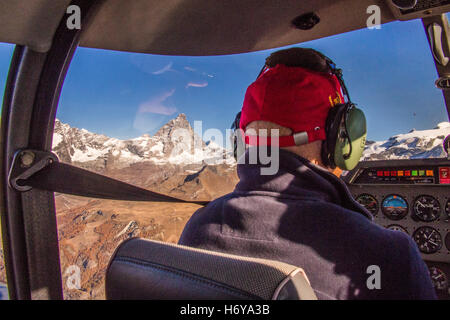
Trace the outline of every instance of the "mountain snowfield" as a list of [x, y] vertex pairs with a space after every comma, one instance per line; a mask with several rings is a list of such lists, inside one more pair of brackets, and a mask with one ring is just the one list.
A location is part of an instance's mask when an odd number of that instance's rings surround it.
[[450, 122], [443, 122], [438, 124], [436, 128], [428, 130], [417, 130], [413, 129], [409, 133], [396, 135], [388, 139], [388, 140], [375, 142], [369, 141], [366, 143], [366, 147], [363, 154], [362, 160], [378, 160], [401, 159], [441, 158], [445, 158], [447, 156], [443, 148], [443, 141], [450, 133]]
[[[75, 128], [56, 119], [53, 140], [53, 150], [63, 162], [76, 164], [89, 169], [118, 169], [142, 162], [149, 162], [160, 165], [172, 165], [179, 166], [224, 164], [233, 167], [236, 163], [229, 151], [211, 141], [205, 142], [195, 134], [184, 114], [180, 114], [166, 124], [153, 136], [146, 134], [136, 138], [127, 140], [122, 140], [90, 132], [84, 129]], [[444, 138], [450, 134], [450, 122], [441, 122], [436, 128], [429, 130], [413, 130], [406, 134], [400, 134], [392, 137], [385, 141], [372, 142], [368, 140], [362, 160], [407, 159], [428, 158], [441, 158], [446, 156], [442, 146]], [[198, 147], [194, 148], [194, 142]]]
[[235, 161], [230, 152], [211, 141], [205, 142], [195, 134], [184, 114], [180, 114], [166, 124], [153, 136], [146, 134], [136, 138], [127, 140], [121, 140], [90, 132], [84, 129], [75, 128], [56, 119], [52, 147], [62, 162], [79, 164], [85, 167], [96, 169], [111, 168], [120, 168], [127, 167], [134, 163], [145, 162], [150, 162], [163, 165], [168, 164], [178, 165], [205, 164], [211, 165], [222, 164], [234, 165]]

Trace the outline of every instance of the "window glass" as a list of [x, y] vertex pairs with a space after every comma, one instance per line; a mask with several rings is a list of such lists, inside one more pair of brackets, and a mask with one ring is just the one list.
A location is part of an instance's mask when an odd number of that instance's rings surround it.
[[64, 294], [65, 299], [104, 299], [104, 276], [109, 260], [117, 246], [123, 241], [132, 237], [140, 237], [155, 240], [176, 243], [185, 224], [192, 214], [200, 207], [195, 205], [160, 203], [151, 203], [93, 199], [57, 194], [56, 199], [57, 216]]
[[[134, 138], [146, 134], [153, 135], [168, 121], [183, 113], [192, 126], [195, 120], [201, 120], [203, 131], [213, 128], [220, 130], [225, 138], [219, 142], [225, 146], [227, 141], [225, 132], [240, 109], [246, 88], [255, 78], [266, 58], [273, 50], [237, 55], [210, 57], [185, 57], [138, 54], [79, 48], [66, 81], [58, 118], [72, 126], [123, 140]], [[300, 45], [319, 50], [331, 57], [344, 72], [344, 77], [354, 102], [365, 111], [368, 123], [368, 147], [365, 158], [387, 158], [442, 157], [443, 150], [438, 142], [444, 134], [449, 132], [447, 115], [442, 94], [435, 86], [437, 75], [421, 20], [405, 22], [395, 22], [381, 26], [380, 30], [365, 29], [309, 42]], [[403, 153], [396, 148], [411, 144], [411, 140], [416, 147]], [[391, 137], [409, 133], [414, 129], [416, 133], [398, 137], [393, 144], [389, 142]]]
[[[4, 43], [0, 43], [0, 101], [4, 101], [3, 100], [4, 91], [8, 73], [8, 71], [14, 47], [13, 45]], [[0, 300], [8, 298], [8, 294], [6, 286], [6, 273], [5, 269], [4, 260], [2, 240], [1, 234], [2, 230], [0, 224]], [[1, 219], [0, 222], [1, 225]]]
[[[74, 57], [63, 88], [54, 132], [53, 149], [63, 161], [154, 191], [189, 200], [211, 200], [232, 191], [237, 182], [236, 165], [232, 158], [222, 156], [230, 154], [227, 131], [241, 107], [246, 88], [256, 77], [268, 55], [275, 50], [224, 56], [201, 57], [165, 56], [79, 48]], [[368, 125], [368, 144], [365, 159], [432, 157], [443, 157], [442, 139], [450, 130], [442, 93], [434, 85], [437, 75], [421, 20], [386, 24], [378, 30], [365, 29], [301, 44], [318, 50], [332, 58], [343, 71], [352, 99], [366, 114]], [[99, 200], [57, 194], [56, 198], [57, 214], [65, 297], [71, 299], [104, 298], [104, 273], [111, 254], [119, 243], [127, 238], [136, 236], [176, 243], [186, 222], [198, 206], [187, 204], [169, 204]], [[76, 273], [80, 276], [79, 287], [71, 281]], [[196, 155], [192, 147], [197, 140], [201, 151]]]

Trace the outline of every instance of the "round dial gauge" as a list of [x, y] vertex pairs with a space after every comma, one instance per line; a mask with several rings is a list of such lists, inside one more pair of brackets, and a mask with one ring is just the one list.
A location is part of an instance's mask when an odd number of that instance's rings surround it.
[[389, 195], [383, 200], [381, 208], [384, 215], [390, 219], [393, 220], [399, 220], [405, 217], [408, 213], [408, 205], [405, 199], [402, 197], [398, 195]]
[[378, 210], [378, 203], [376, 199], [372, 195], [368, 194], [360, 194], [356, 199], [357, 202], [359, 203], [368, 210], [371, 214], [375, 216], [377, 214]]
[[426, 222], [430, 222], [435, 220], [439, 217], [441, 209], [438, 201], [434, 197], [426, 195], [421, 196], [417, 197], [414, 203], [413, 207], [414, 217], [422, 221]]
[[448, 279], [445, 273], [440, 269], [436, 267], [433, 266], [429, 268], [429, 270], [430, 274], [433, 285], [434, 286], [436, 290], [447, 290], [448, 286]]
[[405, 233], [409, 235], [409, 234], [405, 228], [399, 225], [390, 225], [386, 227], [387, 229], [395, 231], [400, 231]]
[[434, 253], [440, 250], [442, 246], [442, 238], [439, 232], [435, 229], [431, 227], [421, 227], [414, 232], [413, 238], [421, 252], [428, 254]]

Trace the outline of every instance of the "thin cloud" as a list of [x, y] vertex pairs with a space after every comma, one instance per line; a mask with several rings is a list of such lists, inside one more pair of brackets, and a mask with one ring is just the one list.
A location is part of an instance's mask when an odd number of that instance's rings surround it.
[[185, 66], [184, 69], [188, 71], [194, 72], [198, 71], [196, 69], [188, 66]]
[[166, 106], [165, 107], [164, 102], [175, 93], [175, 89], [172, 89], [171, 91], [165, 92], [160, 95], [141, 104], [140, 104], [138, 112], [142, 114], [143, 113], [151, 113], [163, 115], [168, 115], [166, 116], [172, 115], [177, 112], [177, 108], [175, 107]]
[[188, 71], [200, 74], [203, 76], [210, 77], [208, 78], [213, 78], [214, 76], [214, 75], [204, 72], [202, 72], [194, 68], [187, 66], [185, 66], [184, 69]]
[[166, 65], [166, 66], [159, 70], [152, 72], [152, 74], [157, 75], [162, 74], [169, 71], [175, 71], [172, 69], [173, 63], [174, 62], [170, 62], [170, 63]]
[[197, 83], [195, 82], [189, 82], [186, 86], [186, 88], [193, 87], [202, 88], [208, 86], [208, 82]]

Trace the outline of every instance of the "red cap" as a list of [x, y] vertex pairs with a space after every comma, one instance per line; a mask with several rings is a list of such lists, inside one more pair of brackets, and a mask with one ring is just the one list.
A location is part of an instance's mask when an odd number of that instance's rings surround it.
[[[269, 121], [293, 130], [293, 136], [280, 137], [279, 146], [292, 146], [326, 139], [325, 126], [327, 116], [330, 109], [337, 104], [344, 103], [344, 99], [339, 81], [335, 75], [331, 74], [312, 71], [299, 67], [289, 67], [279, 64], [267, 70], [253, 83], [248, 87], [245, 97], [240, 120], [240, 127], [244, 132], [247, 125], [254, 121]], [[297, 138], [299, 134], [303, 135], [301, 144]], [[250, 143], [247, 135], [246, 142], [252, 144], [258, 144], [254, 142]], [[305, 131], [308, 135], [305, 141]]]

